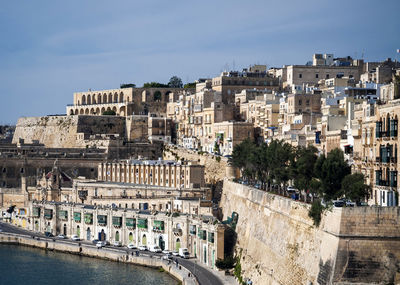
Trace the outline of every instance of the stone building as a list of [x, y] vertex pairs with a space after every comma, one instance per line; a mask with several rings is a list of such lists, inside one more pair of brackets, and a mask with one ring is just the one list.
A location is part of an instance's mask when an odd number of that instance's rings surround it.
[[166, 161], [160, 159], [158, 160], [132, 160], [108, 163], [101, 163], [98, 167], [98, 181], [107, 181], [129, 183], [158, 186], [162, 186], [181, 189], [198, 188], [204, 187], [204, 166], [194, 162]]
[[168, 102], [170, 93], [176, 93], [185, 89], [182, 88], [121, 88], [119, 89], [114, 89], [94, 91], [90, 90], [86, 92], [78, 92], [74, 93], [73, 104], [67, 105], [67, 115], [74, 115], [82, 114], [91, 115], [101, 115], [106, 111], [113, 111], [120, 116], [127, 116], [135, 114], [148, 114], [149, 112], [160, 116], [166, 113], [166, 103]]
[[225, 227], [211, 216], [201, 216], [163, 212], [154, 212], [129, 209], [123, 209], [115, 207], [104, 207], [71, 203], [40, 202], [32, 201], [29, 206], [29, 223], [25, 225], [29, 230], [40, 232], [49, 232], [55, 235], [62, 234], [68, 236], [77, 235], [80, 239], [90, 241], [95, 239], [106, 240], [112, 243], [118, 240], [123, 245], [132, 244], [136, 246], [143, 245], [147, 246], [158, 245], [162, 249], [179, 251], [179, 248], [187, 248], [191, 256], [197, 257], [201, 263], [215, 269], [215, 261], [219, 258], [224, 259], [224, 235]]
[[247, 139], [254, 140], [254, 127], [252, 123], [244, 122], [239, 122], [232, 121], [228, 122], [214, 123], [214, 129], [216, 140], [214, 144], [206, 146], [208, 150], [213, 149], [212, 152], [216, 152], [222, 155], [231, 155], [234, 147], [238, 144]]

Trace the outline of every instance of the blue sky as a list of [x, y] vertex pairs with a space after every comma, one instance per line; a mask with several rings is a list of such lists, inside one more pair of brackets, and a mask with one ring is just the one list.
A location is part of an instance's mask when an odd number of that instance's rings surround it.
[[65, 113], [65, 105], [72, 102], [73, 92], [116, 88], [122, 83], [133, 83], [140, 85], [149, 81], [167, 82], [171, 76], [177, 75], [185, 82], [217, 75], [224, 69], [241, 68], [256, 63], [278, 66], [285, 64], [303, 64], [311, 59], [313, 53], [333, 53], [337, 56], [362, 56], [368, 61], [382, 60], [388, 57], [396, 58], [396, 49], [400, 47], [400, 23], [398, 15], [400, 0], [364, 1], [327, 0], [255, 1], [220, 0], [216, 1], [150, 1], [104, 1], [100, 0], [74, 1], [6, 1], [0, 1], [0, 87], [1, 101], [0, 124], [15, 123], [20, 116], [36, 116]]

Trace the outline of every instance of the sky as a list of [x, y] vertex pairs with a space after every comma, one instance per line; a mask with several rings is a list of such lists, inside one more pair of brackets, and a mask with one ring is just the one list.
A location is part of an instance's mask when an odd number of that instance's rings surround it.
[[302, 0], [289, 0], [273, 1], [267, 0], [227, 1], [223, 0], [205, 1], [177, 0], [173, 1], [157, 0], [138, 1], [134, 0], [118, 1], [89, 0], [81, 1], [28, 0], [14, 1], [0, 0], [0, 124], [15, 124], [19, 117], [40, 116], [66, 113], [66, 104], [72, 104], [73, 92], [119, 88], [121, 83], [134, 83], [139, 87], [145, 82], [155, 81], [167, 83], [172, 76], [176, 75], [186, 83], [200, 78], [217, 76], [223, 70], [241, 69], [253, 64], [265, 64], [269, 67], [279, 67], [285, 64], [304, 64], [312, 59], [313, 53], [332, 53], [336, 56], [350, 56], [371, 61], [383, 60], [389, 57], [400, 59], [396, 52], [400, 47], [400, 22], [397, 14], [400, 8], [400, 0], [369, 1], [365, 0]]

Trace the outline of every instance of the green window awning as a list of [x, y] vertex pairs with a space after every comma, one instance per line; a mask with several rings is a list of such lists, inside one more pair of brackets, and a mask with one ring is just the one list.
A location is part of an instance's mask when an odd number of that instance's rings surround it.
[[40, 217], [40, 211], [41, 209], [37, 207], [34, 207], [33, 210], [32, 216], [35, 217]]
[[52, 219], [53, 215], [53, 210], [51, 209], [45, 209], [44, 211], [44, 215], [46, 219]]
[[107, 216], [105, 215], [99, 215], [97, 216], [98, 224], [101, 225], [107, 225]]
[[118, 226], [118, 227], [122, 226], [122, 217], [112, 217], [112, 225], [114, 226]]
[[79, 212], [74, 212], [74, 220], [75, 222], [79, 222], [80, 224], [81, 220], [81, 213]]
[[159, 230], [163, 231], [165, 227], [164, 226], [164, 221], [155, 220], [153, 224], [153, 229], [155, 230]]
[[93, 224], [93, 214], [91, 213], [85, 213], [84, 216], [85, 224]]
[[147, 229], [148, 225], [147, 227], [147, 219], [138, 219], [137, 223], [137, 227], [140, 228]]
[[130, 228], [135, 228], [136, 226], [136, 220], [133, 218], [126, 218], [126, 226]]
[[58, 215], [60, 219], [64, 220], [68, 220], [68, 211], [62, 210], [63, 211], [59, 211], [59, 215]]

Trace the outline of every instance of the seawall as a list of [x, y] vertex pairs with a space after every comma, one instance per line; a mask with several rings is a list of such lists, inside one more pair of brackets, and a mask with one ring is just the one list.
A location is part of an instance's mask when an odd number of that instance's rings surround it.
[[0, 244], [11, 244], [27, 246], [39, 248], [47, 250], [53, 250], [61, 252], [86, 256], [88, 257], [99, 258], [112, 261], [128, 263], [143, 266], [155, 268], [162, 268], [176, 279], [182, 282], [182, 284], [195, 285], [199, 283], [192, 277], [188, 277], [189, 271], [182, 267], [178, 270], [172, 262], [169, 266], [167, 262], [157, 258], [151, 258], [144, 256], [129, 255], [120, 251], [109, 249], [99, 249], [78, 243], [71, 243], [60, 240], [53, 242], [52, 240], [44, 239], [37, 240], [27, 236], [11, 234], [0, 233]]
[[399, 222], [400, 208], [359, 207], [353, 208], [334, 208], [324, 212], [321, 223], [318, 228], [314, 226], [312, 219], [308, 217], [309, 205], [230, 181], [224, 179], [224, 184], [221, 205], [225, 219], [236, 211], [239, 216], [236, 229], [237, 235], [237, 251], [241, 256], [242, 275], [252, 279], [253, 284], [353, 284], [358, 283], [383, 284], [400, 282], [399, 270], [400, 260], [400, 226]]

